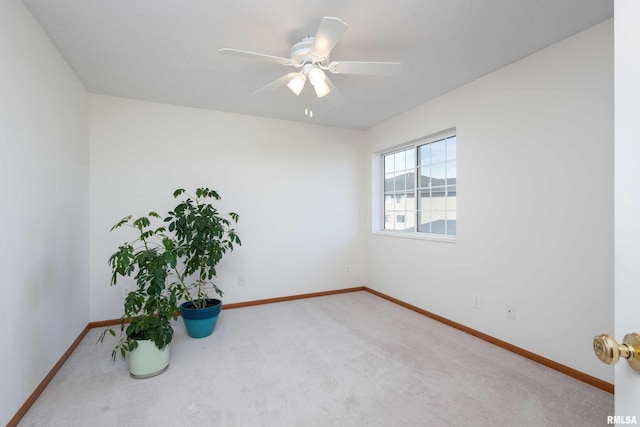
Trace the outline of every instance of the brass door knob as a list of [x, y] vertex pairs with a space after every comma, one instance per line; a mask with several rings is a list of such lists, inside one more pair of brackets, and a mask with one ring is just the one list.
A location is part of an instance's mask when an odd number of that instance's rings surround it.
[[597, 357], [603, 362], [611, 365], [617, 363], [621, 357], [627, 359], [631, 367], [635, 370], [640, 372], [640, 335], [636, 333], [630, 333], [625, 336], [623, 340], [623, 344], [618, 344], [613, 337], [606, 334], [599, 335], [594, 338], [593, 345], [594, 351]]

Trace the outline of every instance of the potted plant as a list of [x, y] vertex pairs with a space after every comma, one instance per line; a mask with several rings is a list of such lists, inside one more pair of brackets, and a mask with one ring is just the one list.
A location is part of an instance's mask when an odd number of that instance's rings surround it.
[[[123, 244], [108, 260], [112, 270], [111, 285], [116, 285], [119, 277], [134, 275], [136, 288], [127, 295], [124, 302], [124, 313], [121, 319], [120, 334], [121, 338], [112, 353], [114, 361], [119, 351], [123, 358], [130, 352], [130, 375], [135, 378], [145, 378], [157, 375], [165, 371], [169, 366], [170, 344], [174, 332], [170, 322], [177, 319], [178, 299], [176, 290], [167, 285], [171, 270], [177, 266], [177, 252], [173, 241], [164, 234], [166, 228], [152, 226], [152, 218], [161, 219], [157, 213], [152, 212], [134, 220], [130, 214], [111, 228], [112, 231], [123, 226], [131, 226], [137, 230], [138, 238], [132, 242]], [[107, 332], [115, 337], [116, 333], [112, 328], [107, 328], [100, 337], [99, 342], [103, 341]]]
[[181, 299], [187, 300], [179, 308], [188, 333], [191, 337], [199, 338], [211, 335], [215, 327], [222, 305], [221, 300], [210, 296], [211, 290], [222, 298], [223, 292], [213, 281], [216, 275], [216, 267], [225, 253], [232, 251], [235, 245], [241, 245], [241, 241], [231, 225], [239, 220], [238, 214], [231, 212], [222, 215], [211, 203], [222, 198], [216, 191], [206, 188], [196, 188], [195, 197], [185, 194], [185, 189], [179, 189], [174, 192], [174, 199], [184, 194], [187, 198], [181, 201], [168, 215], [164, 220], [168, 225], [168, 231], [174, 233], [174, 243], [177, 248], [179, 267], [174, 269], [176, 280], [172, 285]]

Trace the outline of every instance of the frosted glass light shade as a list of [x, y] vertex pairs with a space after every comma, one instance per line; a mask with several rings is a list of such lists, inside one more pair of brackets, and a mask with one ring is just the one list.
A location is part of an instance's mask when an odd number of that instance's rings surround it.
[[314, 86], [324, 83], [326, 77], [324, 72], [320, 69], [318, 68], [314, 68], [309, 71], [308, 75], [310, 83]]
[[299, 95], [304, 87], [306, 80], [306, 76], [303, 74], [299, 74], [290, 81], [287, 85], [287, 86], [294, 94]]
[[322, 98], [323, 97], [329, 93], [331, 89], [330, 88], [327, 84], [327, 83], [323, 81], [314, 85], [315, 92], [318, 98]]

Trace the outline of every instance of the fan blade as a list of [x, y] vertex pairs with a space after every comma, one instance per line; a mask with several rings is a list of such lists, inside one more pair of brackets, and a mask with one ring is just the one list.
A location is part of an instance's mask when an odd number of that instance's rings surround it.
[[363, 75], [386, 76], [392, 76], [400, 74], [402, 70], [402, 64], [397, 62], [369, 62], [347, 61], [336, 61], [330, 63], [328, 67], [329, 71], [335, 74], [356, 74]]
[[340, 19], [332, 17], [323, 17], [315, 36], [313, 44], [310, 50], [311, 54], [322, 58], [326, 58], [347, 29], [347, 25]]
[[263, 61], [276, 63], [284, 65], [292, 65], [290, 59], [288, 58], [281, 57], [263, 54], [240, 50], [227, 48], [223, 48], [218, 50], [219, 53], [232, 56], [240, 57], [248, 59]]
[[250, 94], [254, 95], [258, 93], [273, 93], [278, 89], [284, 86], [295, 77], [300, 73], [289, 73], [263, 86]]

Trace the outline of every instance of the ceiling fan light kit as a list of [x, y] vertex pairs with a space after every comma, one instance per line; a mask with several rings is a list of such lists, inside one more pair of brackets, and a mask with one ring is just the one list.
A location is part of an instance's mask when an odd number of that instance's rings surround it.
[[[330, 61], [329, 56], [332, 50], [347, 29], [347, 25], [340, 19], [333, 17], [323, 17], [315, 36], [307, 36], [293, 46], [290, 51], [290, 58], [281, 57], [228, 48], [219, 49], [220, 53], [244, 58], [276, 63], [297, 68], [301, 71], [293, 77], [284, 76], [268, 84], [253, 93], [269, 90], [273, 90], [285, 85], [296, 95], [300, 95], [308, 79], [311, 84], [317, 97], [321, 98], [336, 90], [326, 74], [327, 70], [331, 74], [352, 74], [382, 76], [391, 76], [398, 75], [402, 68], [401, 63], [395, 62]], [[312, 116], [306, 112], [311, 109], [306, 109], [305, 114]]]

